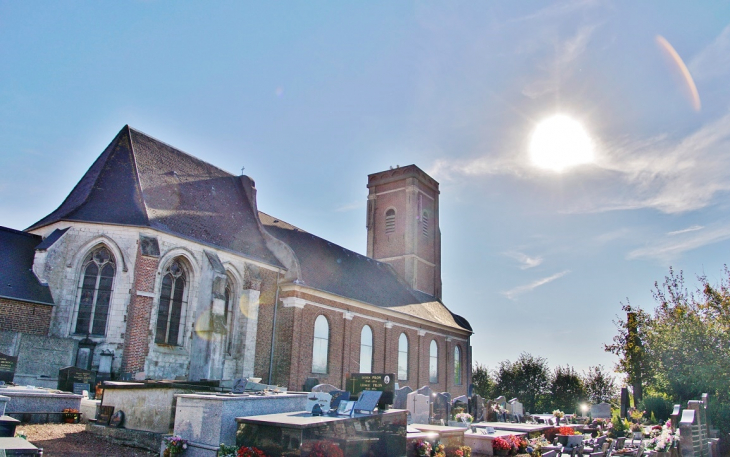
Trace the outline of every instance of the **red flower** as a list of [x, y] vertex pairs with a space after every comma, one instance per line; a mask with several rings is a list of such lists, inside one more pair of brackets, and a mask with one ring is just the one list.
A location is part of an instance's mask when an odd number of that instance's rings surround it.
[[267, 457], [265, 453], [259, 449], [254, 447], [247, 447], [243, 446], [238, 450], [237, 457]]

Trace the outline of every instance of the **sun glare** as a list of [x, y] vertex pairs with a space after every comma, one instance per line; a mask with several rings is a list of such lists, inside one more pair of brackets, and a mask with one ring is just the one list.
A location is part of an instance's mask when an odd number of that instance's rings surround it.
[[533, 133], [529, 148], [530, 158], [533, 164], [538, 167], [559, 172], [580, 164], [590, 163], [594, 161], [593, 148], [593, 142], [581, 124], [575, 120], [565, 115], [555, 115], [537, 124]]

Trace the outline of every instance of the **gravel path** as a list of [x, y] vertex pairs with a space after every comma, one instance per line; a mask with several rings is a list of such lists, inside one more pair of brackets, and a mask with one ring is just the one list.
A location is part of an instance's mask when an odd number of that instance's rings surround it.
[[158, 455], [142, 449], [110, 443], [103, 438], [85, 431], [85, 424], [30, 424], [18, 426], [16, 430], [26, 432], [28, 441], [43, 450], [44, 457], [67, 457], [72, 456], [95, 457], [103, 456], [126, 457], [148, 457]]

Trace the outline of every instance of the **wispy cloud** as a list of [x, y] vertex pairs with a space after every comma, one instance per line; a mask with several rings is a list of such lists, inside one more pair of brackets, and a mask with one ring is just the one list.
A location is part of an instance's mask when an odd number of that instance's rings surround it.
[[534, 99], [552, 93], [557, 92], [560, 88], [560, 84], [573, 73], [572, 63], [581, 55], [585, 52], [590, 39], [597, 27], [596, 25], [587, 25], [579, 28], [573, 36], [561, 42], [555, 44], [555, 54], [544, 67], [548, 68], [548, 76], [534, 81], [524, 87], [522, 93], [526, 96]]
[[730, 25], [727, 25], [714, 41], [693, 57], [689, 64], [689, 68], [694, 78], [699, 81], [705, 81], [730, 74]]
[[568, 269], [564, 271], [545, 278], [540, 279], [528, 284], [516, 287], [510, 290], [501, 293], [509, 299], [513, 300], [519, 295], [529, 292], [537, 288], [544, 285], [556, 280], [564, 276], [570, 272]]
[[704, 228], [703, 226], [695, 225], [692, 226], [682, 230], [672, 231], [667, 233], [668, 236], [672, 236], [691, 232], [701, 230]]
[[725, 240], [730, 239], [730, 226], [723, 225], [712, 229], [687, 231], [677, 236], [657, 240], [647, 246], [631, 251], [627, 256], [628, 260], [647, 258], [652, 258], [664, 261], [671, 261], [679, 257], [682, 253]]
[[505, 255], [516, 260], [521, 263], [520, 269], [524, 269], [522, 270], [533, 268], [543, 263], [543, 258], [538, 256], [536, 257], [531, 257], [521, 252], [506, 252]]
[[341, 206], [335, 209], [336, 212], [344, 212], [354, 210], [362, 207], [365, 205], [361, 202], [360, 201], [356, 202], [352, 202]]

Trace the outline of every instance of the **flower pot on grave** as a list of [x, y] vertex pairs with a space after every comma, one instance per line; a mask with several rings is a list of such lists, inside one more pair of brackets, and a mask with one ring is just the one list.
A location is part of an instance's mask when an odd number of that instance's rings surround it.
[[633, 432], [633, 439], [636, 440], [642, 440], [643, 438], [643, 433], [640, 431], [637, 431]]
[[583, 436], [584, 435], [581, 434], [577, 435], [567, 435], [567, 446], [571, 448], [580, 445], [583, 441]]

